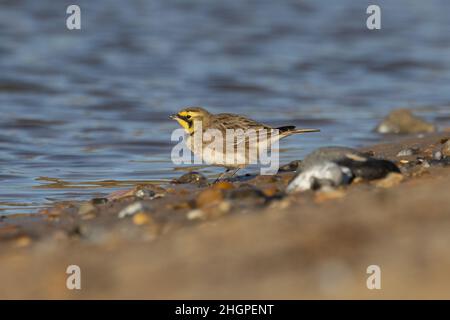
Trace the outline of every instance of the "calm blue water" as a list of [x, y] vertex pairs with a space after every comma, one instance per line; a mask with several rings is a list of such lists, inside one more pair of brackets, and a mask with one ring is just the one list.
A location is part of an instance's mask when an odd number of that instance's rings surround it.
[[[141, 180], [166, 180], [181, 174], [170, 161], [171, 142], [170, 135], [176, 124], [168, 119], [168, 115], [187, 105], [202, 105], [215, 112], [237, 112], [276, 125], [291, 124], [322, 129], [322, 133], [288, 138], [282, 142], [281, 163], [300, 158], [317, 146], [336, 144], [352, 146], [365, 145], [382, 139], [371, 131], [378, 121], [393, 108], [408, 107], [442, 127], [450, 125], [450, 0], [333, 1], [265, 0], [244, 1], [240, 0], [215, 1], [205, 0], [97, 1], [2, 0], [0, 8], [0, 214], [36, 212], [37, 208], [48, 205], [57, 200], [84, 199], [103, 195]], [[370, 2], [382, 7], [382, 31], [370, 31], [365, 28], [366, 8]], [[82, 12], [82, 31], [68, 31], [65, 25], [66, 7], [70, 4], [79, 4]], [[204, 172], [212, 175], [219, 171], [208, 167]]]

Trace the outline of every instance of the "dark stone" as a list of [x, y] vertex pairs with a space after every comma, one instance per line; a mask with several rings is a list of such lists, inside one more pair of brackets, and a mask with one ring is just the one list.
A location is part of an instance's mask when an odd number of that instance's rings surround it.
[[327, 162], [338, 162], [336, 161], [347, 159], [348, 155], [352, 155], [366, 159], [367, 157], [362, 153], [352, 148], [336, 146], [332, 146], [330, 147], [325, 147], [319, 148], [308, 154], [300, 165], [300, 170], [306, 170], [312, 167], [317, 165], [321, 165]]
[[433, 124], [429, 123], [422, 119], [414, 115], [410, 110], [406, 109], [398, 109], [392, 111], [376, 128], [377, 132], [385, 134], [401, 134], [422, 133], [426, 133], [435, 132], [436, 128]]
[[191, 172], [184, 174], [180, 177], [172, 182], [175, 182], [173, 183], [186, 184], [196, 184], [200, 186], [205, 186], [208, 184], [207, 179], [205, 176], [197, 172]]
[[94, 198], [91, 200], [92, 204], [96, 205], [103, 204], [104, 204], [108, 202], [108, 199], [106, 198]]
[[155, 191], [148, 189], [143, 188], [141, 189], [140, 189], [135, 192], [135, 196], [142, 199], [147, 198], [153, 199], [155, 197], [156, 193]]
[[300, 160], [294, 160], [287, 164], [280, 167], [279, 170], [281, 172], [292, 172], [297, 170], [300, 166], [302, 161]]
[[397, 165], [390, 161], [381, 159], [368, 158], [366, 161], [356, 161], [350, 158], [346, 158], [335, 162], [339, 165], [349, 168], [355, 177], [359, 177], [365, 180], [371, 180], [383, 178], [391, 172], [401, 173]]
[[256, 198], [265, 198], [265, 196], [263, 192], [257, 188], [251, 185], [247, 184], [243, 184], [238, 188], [229, 190], [227, 198], [234, 199], [238, 199], [251, 197]]
[[435, 159], [429, 161], [429, 164], [432, 166], [436, 166], [443, 167], [450, 166], [450, 157], [446, 157], [439, 160], [435, 160]]

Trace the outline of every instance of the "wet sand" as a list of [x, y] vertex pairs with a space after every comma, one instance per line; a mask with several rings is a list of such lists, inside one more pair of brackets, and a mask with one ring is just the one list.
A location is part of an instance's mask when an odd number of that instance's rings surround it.
[[[370, 146], [361, 150], [380, 158], [393, 160], [402, 170], [402, 178], [357, 182], [330, 192], [306, 192], [287, 195], [283, 192], [294, 172], [281, 172], [276, 176], [242, 177], [236, 181], [207, 185], [201, 179], [194, 183], [183, 184], [145, 185], [113, 194], [107, 199], [95, 199], [89, 202], [69, 202], [61, 203], [36, 215], [5, 216], [0, 219], [0, 298], [84, 298], [205, 299], [230, 298], [234, 299], [365, 298], [450, 298], [450, 257], [448, 249], [450, 242], [450, 166], [432, 160], [435, 153], [450, 136], [450, 132], [417, 136], [401, 137], [394, 142]], [[81, 267], [82, 290], [66, 289], [66, 267], [74, 264]], [[381, 266], [381, 290], [367, 290], [368, 265]], [[414, 155], [398, 157], [398, 152], [410, 148], [414, 150]]]

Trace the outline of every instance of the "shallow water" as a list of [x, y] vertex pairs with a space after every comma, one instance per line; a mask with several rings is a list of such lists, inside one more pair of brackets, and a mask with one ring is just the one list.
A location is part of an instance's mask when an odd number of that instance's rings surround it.
[[[274, 125], [292, 124], [305, 127], [319, 127], [322, 133], [287, 138], [281, 144], [281, 163], [300, 158], [315, 147], [333, 144], [352, 146], [364, 145], [384, 139], [371, 131], [377, 122], [392, 108], [408, 107], [442, 127], [450, 125], [450, 0], [415, 0], [377, 1], [382, 7], [382, 31], [370, 31], [365, 28], [366, 9], [370, 1], [293, 1], [190, 0], [114, 1], [30, 1], [8, 0], [0, 3], [0, 185], [0, 214], [30, 213], [55, 201], [100, 196], [139, 182], [166, 180], [182, 174], [170, 161], [170, 134], [177, 126], [167, 116], [187, 105], [202, 105], [215, 112], [237, 112]], [[82, 12], [82, 31], [68, 31], [65, 26], [66, 7], [72, 3], [80, 4]], [[204, 168], [206, 174], [216, 174], [222, 169]]]

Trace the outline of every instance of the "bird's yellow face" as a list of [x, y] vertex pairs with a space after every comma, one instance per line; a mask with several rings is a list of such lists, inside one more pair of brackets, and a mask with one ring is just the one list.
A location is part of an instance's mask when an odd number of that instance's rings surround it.
[[205, 110], [201, 108], [196, 107], [194, 108], [187, 108], [180, 111], [176, 114], [170, 116], [170, 118], [175, 120], [185, 129], [188, 134], [192, 134], [196, 129], [196, 123], [204, 123], [208, 118], [210, 114]]

